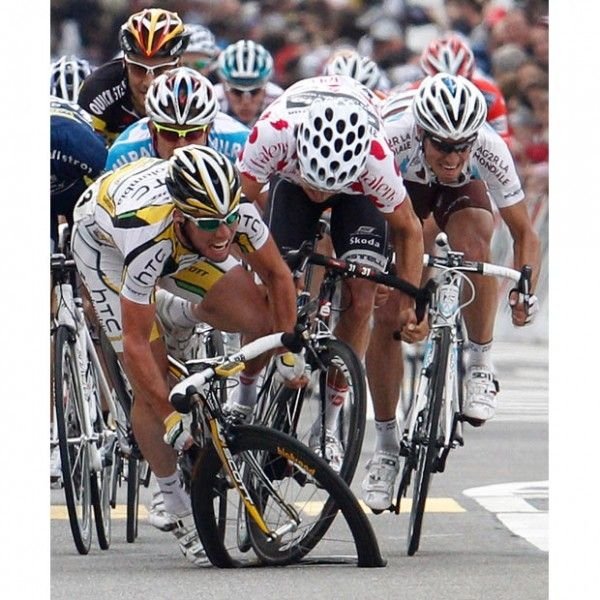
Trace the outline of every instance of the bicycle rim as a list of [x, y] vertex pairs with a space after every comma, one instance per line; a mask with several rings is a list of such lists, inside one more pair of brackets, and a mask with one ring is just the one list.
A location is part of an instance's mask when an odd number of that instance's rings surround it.
[[415, 434], [417, 438], [413, 443], [413, 447], [416, 454], [416, 461], [413, 485], [413, 496], [409, 523], [407, 555], [411, 556], [415, 554], [419, 547], [425, 507], [431, 478], [438, 450], [438, 436], [440, 425], [440, 417], [449, 347], [449, 336], [447, 330], [441, 329], [441, 336], [434, 341], [433, 371], [429, 382], [427, 407], [423, 411]]
[[[240, 495], [230, 482], [213, 447], [204, 449], [196, 464], [192, 481], [192, 504], [196, 526], [208, 557], [215, 566], [230, 567], [259, 563], [271, 565], [282, 565], [298, 561], [320, 542], [327, 556], [341, 550], [346, 556], [355, 543], [361, 560], [382, 562], [376, 542], [365, 514], [343, 480], [334, 474], [325, 462], [293, 438], [263, 427], [253, 426], [240, 426], [232, 430], [229, 447], [254, 504], [271, 530], [280, 530], [281, 538], [270, 540], [241, 505]], [[282, 498], [287, 507], [291, 506], [297, 519], [291, 519], [276, 497]], [[344, 518], [335, 518], [341, 508]], [[287, 524], [290, 530], [284, 533], [281, 528]], [[223, 505], [228, 506], [224, 520]]]
[[64, 326], [59, 326], [55, 332], [54, 363], [54, 397], [61, 464], [65, 497], [71, 531], [77, 549], [80, 554], [87, 554], [90, 548], [92, 531], [89, 447], [83, 439], [82, 414], [82, 401], [78, 385], [77, 360], [70, 330]]

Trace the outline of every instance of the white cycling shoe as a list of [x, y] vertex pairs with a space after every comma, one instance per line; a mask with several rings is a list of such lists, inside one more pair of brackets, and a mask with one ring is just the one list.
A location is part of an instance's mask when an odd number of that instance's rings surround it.
[[160, 530], [165, 532], [174, 530], [182, 517], [191, 514], [191, 510], [181, 515], [177, 515], [170, 513], [165, 510], [163, 494], [160, 490], [156, 490], [153, 495], [148, 515], [148, 521], [151, 525]]
[[371, 459], [367, 464], [368, 472], [362, 483], [362, 496], [365, 504], [375, 511], [381, 511], [389, 509], [393, 502], [394, 485], [399, 472], [400, 462], [399, 453], [393, 453], [382, 451], [376, 451]]
[[198, 535], [192, 516], [179, 520], [175, 529], [173, 529], [173, 533], [178, 542], [181, 553], [193, 564], [198, 565], [209, 562]]
[[[325, 436], [325, 459], [329, 464], [333, 471], [339, 474], [341, 469], [344, 457], [344, 451], [340, 442], [331, 430], [326, 429]], [[312, 451], [319, 456], [321, 456], [321, 432], [311, 433], [308, 445]]]
[[462, 412], [464, 419], [472, 425], [477, 427], [495, 416], [497, 401], [496, 397], [499, 390], [499, 386], [492, 372], [489, 368], [481, 366], [473, 366], [469, 368], [465, 378], [465, 395]]

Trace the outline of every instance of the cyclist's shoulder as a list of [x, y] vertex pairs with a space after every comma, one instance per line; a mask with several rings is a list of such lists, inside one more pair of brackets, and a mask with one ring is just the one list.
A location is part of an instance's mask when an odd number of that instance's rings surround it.
[[156, 155], [148, 125], [149, 119], [143, 118], [131, 125], [120, 134], [109, 148], [107, 157], [106, 168], [112, 169], [140, 158], [145, 157], [155, 157]]
[[219, 110], [212, 125], [212, 131], [218, 134], [233, 134], [238, 133], [247, 135], [250, 130], [248, 126], [229, 114]]
[[[174, 206], [164, 184], [168, 166], [167, 161], [153, 157], [143, 157], [127, 164], [114, 168], [103, 175], [97, 188], [97, 194], [112, 198], [119, 207], [114, 210], [120, 214], [131, 212], [133, 214], [145, 209], [166, 204]], [[164, 217], [165, 210], [151, 211], [144, 217], [144, 221], [154, 221]]]
[[106, 103], [113, 103], [121, 98], [128, 88], [125, 71], [121, 59], [115, 59], [100, 66], [91, 73], [84, 81], [80, 90], [78, 100], [82, 107], [89, 110], [93, 102], [99, 103], [103, 100]]

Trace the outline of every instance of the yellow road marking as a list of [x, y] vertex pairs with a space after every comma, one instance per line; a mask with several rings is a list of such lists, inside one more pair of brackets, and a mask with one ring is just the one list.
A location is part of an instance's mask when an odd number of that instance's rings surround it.
[[[462, 513], [467, 511], [454, 499], [441, 497], [442, 498], [428, 498], [426, 502], [425, 511], [429, 513]], [[68, 514], [66, 506], [62, 505], [51, 505], [50, 512], [51, 519], [68, 519]], [[312, 515], [317, 515], [322, 508], [322, 502], [310, 502], [298, 506], [306, 513]], [[126, 505], [118, 505], [110, 512], [113, 519], [126, 519]], [[409, 513], [411, 509], [412, 500], [407, 498], [402, 498], [400, 513]], [[148, 512], [145, 506], [139, 505], [139, 518], [143, 519], [147, 518]], [[371, 514], [372, 511], [361, 501], [358, 502], [367, 514]]]
[[[66, 505], [51, 505], [50, 512], [51, 519], [68, 519], [68, 513]], [[126, 505], [117, 505], [116, 508], [111, 510], [111, 519], [126, 519]], [[138, 514], [141, 519], [147, 518], [148, 514], [148, 509], [140, 504]]]

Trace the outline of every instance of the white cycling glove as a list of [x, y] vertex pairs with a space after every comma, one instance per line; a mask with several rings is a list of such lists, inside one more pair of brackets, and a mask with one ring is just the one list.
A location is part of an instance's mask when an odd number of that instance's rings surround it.
[[291, 380], [300, 377], [304, 375], [306, 366], [303, 354], [294, 354], [290, 352], [286, 352], [286, 353], [278, 355], [276, 361], [276, 368], [281, 377], [286, 380]]
[[[539, 311], [539, 300], [535, 294], [531, 294], [527, 296], [526, 309], [527, 315], [525, 321], [525, 326], [533, 323], [535, 316]], [[512, 289], [508, 300], [511, 307], [512, 307], [525, 302], [525, 295], [521, 293], [517, 293], [517, 289]]]
[[182, 415], [174, 410], [164, 421], [166, 432], [163, 438], [166, 443], [173, 447], [176, 451], [181, 451], [185, 450], [191, 446], [193, 442], [193, 438], [189, 429], [190, 423], [189, 415]]

